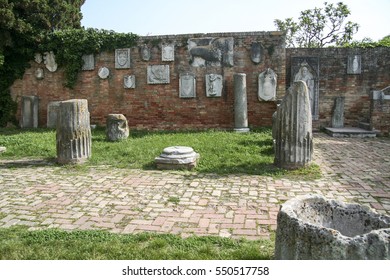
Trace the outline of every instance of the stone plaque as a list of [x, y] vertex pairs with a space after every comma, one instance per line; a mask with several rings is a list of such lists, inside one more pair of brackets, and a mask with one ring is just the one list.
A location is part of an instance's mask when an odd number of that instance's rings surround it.
[[223, 82], [223, 78], [222, 75], [216, 74], [207, 74], [206, 77], [206, 96], [209, 97], [221, 97], [222, 95]]
[[226, 66], [230, 67], [234, 65], [233, 57], [234, 49], [234, 40], [232, 37], [222, 38], [211, 38], [208, 37], [204, 38], [194, 38], [188, 40], [188, 48], [190, 56], [190, 61], [191, 65], [195, 67], [208, 66]]
[[126, 48], [122, 49], [116, 49], [115, 52], [115, 68], [118, 69], [126, 69], [130, 68], [130, 48]]
[[49, 102], [47, 106], [47, 128], [56, 128], [57, 124], [58, 114], [61, 101], [52, 101], [54, 102]]
[[150, 84], [169, 84], [170, 80], [169, 65], [151, 65], [147, 67], [147, 83]]
[[94, 70], [95, 67], [94, 56], [93, 54], [89, 54], [87, 55], [83, 55], [82, 57], [83, 63], [82, 70]]
[[46, 67], [50, 72], [54, 72], [56, 71], [58, 66], [55, 60], [55, 56], [53, 52], [51, 51], [49, 52], [45, 52], [44, 55], [44, 63]]
[[307, 86], [309, 93], [310, 104], [312, 115], [312, 120], [318, 120], [319, 116], [319, 83], [318, 85], [319, 77], [319, 57], [292, 57], [292, 68], [291, 72], [292, 74], [292, 80], [291, 78], [292, 83], [300, 80], [305, 82]]
[[130, 89], [131, 88], [135, 88], [135, 76], [133, 75], [126, 75], [128, 76], [124, 76], [124, 88]]
[[98, 72], [98, 76], [102, 79], [107, 79], [109, 76], [110, 72], [108, 68], [106, 67], [101, 67]]
[[35, 76], [37, 80], [41, 80], [44, 79], [44, 69], [42, 68], [37, 68], [35, 72]]
[[149, 61], [151, 57], [151, 53], [149, 47], [146, 45], [145, 45], [141, 47], [141, 56], [142, 60], [147, 61]]
[[38, 115], [39, 97], [37, 96], [22, 96], [21, 116], [21, 120], [20, 124], [22, 128], [37, 128], [38, 126]]
[[180, 98], [192, 98], [196, 97], [196, 78], [194, 74], [189, 73], [180, 74], [179, 94]]
[[348, 57], [347, 70], [347, 74], [361, 74], [361, 56], [359, 55], [351, 55], [349, 56]]
[[276, 98], [276, 94], [277, 76], [275, 72], [272, 69], [268, 68], [268, 69], [260, 74], [258, 78], [258, 97], [259, 101], [268, 101], [275, 100]]
[[174, 44], [163, 44], [162, 47], [162, 61], [174, 61]]
[[263, 53], [263, 49], [260, 43], [258, 42], [253, 42], [251, 46], [251, 59], [253, 63], [258, 64], [261, 62], [262, 57]]

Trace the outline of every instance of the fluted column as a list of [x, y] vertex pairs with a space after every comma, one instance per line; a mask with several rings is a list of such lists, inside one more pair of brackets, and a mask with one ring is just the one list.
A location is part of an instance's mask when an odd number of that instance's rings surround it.
[[234, 74], [234, 120], [235, 126], [234, 131], [239, 132], [249, 132], [248, 123], [247, 100], [246, 83], [246, 74], [242, 73]]
[[90, 121], [88, 107], [88, 101], [85, 99], [74, 99], [61, 102], [60, 104], [57, 122], [56, 138], [57, 150], [57, 162], [63, 164], [74, 163], [76, 164], [85, 162], [91, 155], [91, 136]]
[[313, 148], [312, 129], [312, 118], [308, 90], [305, 82], [299, 81], [293, 84], [289, 89], [281, 104], [278, 107], [274, 124], [273, 132], [275, 147], [275, 157], [274, 162], [278, 167], [286, 169], [297, 169], [310, 163], [312, 159]]

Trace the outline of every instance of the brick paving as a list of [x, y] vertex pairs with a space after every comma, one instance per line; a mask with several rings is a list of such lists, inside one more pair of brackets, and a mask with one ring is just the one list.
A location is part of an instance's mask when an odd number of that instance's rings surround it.
[[211, 235], [236, 238], [244, 237], [250, 239], [268, 238], [276, 226], [276, 218], [280, 204], [292, 197], [309, 193], [318, 193], [330, 198], [368, 205], [379, 213], [390, 214], [390, 139], [378, 138], [367, 139], [349, 138], [333, 138], [317, 132], [314, 136], [315, 147], [314, 160], [321, 168], [323, 175], [321, 179], [310, 181], [276, 179], [272, 177], [236, 174], [232, 175], [200, 174], [193, 172], [127, 170], [101, 166], [83, 169], [61, 167], [42, 160], [0, 160], [0, 227], [9, 227], [15, 225], [25, 225], [32, 229], [51, 228], [55, 227], [67, 230], [101, 229], [117, 233], [134, 233], [146, 231], [177, 234], [183, 237], [194, 235]]

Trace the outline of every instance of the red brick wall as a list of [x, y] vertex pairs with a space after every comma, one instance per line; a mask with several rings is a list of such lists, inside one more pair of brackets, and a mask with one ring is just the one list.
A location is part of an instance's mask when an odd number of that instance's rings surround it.
[[[47, 104], [52, 101], [56, 101], [79, 98], [88, 100], [91, 117], [91, 124], [104, 125], [106, 116], [111, 113], [121, 113], [127, 117], [130, 128], [147, 129], [189, 129], [234, 128], [234, 111], [233, 73], [245, 73], [247, 77], [248, 118], [250, 127], [271, 126], [271, 117], [276, 107], [275, 102], [260, 102], [257, 97], [258, 75], [267, 68], [272, 68], [278, 76], [277, 94], [279, 99], [285, 94], [285, 53], [282, 32], [254, 32], [252, 33], [231, 33], [209, 34], [177, 35], [141, 37], [138, 46], [131, 48], [131, 69], [115, 69], [114, 50], [109, 53], [102, 53], [95, 56], [95, 71], [82, 71], [77, 84], [73, 90], [64, 87], [64, 74], [61, 67], [54, 73], [49, 72], [43, 65], [31, 61], [31, 68], [27, 70], [22, 80], [17, 80], [11, 89], [12, 96], [20, 106], [16, 117], [20, 118], [20, 109], [21, 97], [27, 95], [36, 95], [40, 97], [39, 108], [39, 126], [46, 126], [47, 118]], [[190, 58], [187, 46], [187, 39], [202, 37], [234, 37], [234, 67], [192, 67], [189, 62]], [[147, 65], [170, 65], [170, 83], [150, 85], [146, 82]], [[190, 72], [196, 75], [196, 98], [187, 99], [179, 98], [179, 75], [184, 72]], [[216, 98], [206, 97], [205, 84], [205, 75], [211, 73], [221, 74], [224, 80], [222, 97]], [[261, 42], [264, 49], [262, 63], [254, 64], [250, 58], [251, 42]], [[175, 60], [171, 62], [161, 61], [161, 47], [162, 43], [175, 43]], [[136, 75], [136, 89], [123, 89], [123, 79], [124, 75]], [[144, 43], [148, 44], [152, 55], [150, 61], [143, 61], [140, 56], [140, 48]], [[110, 69], [110, 77], [104, 81], [98, 77], [98, 69], [104, 66]], [[45, 77], [41, 80], [37, 80], [34, 73], [38, 67], [43, 67]]]
[[[286, 85], [289, 86], [291, 81], [291, 57], [319, 57], [319, 120], [313, 122], [313, 127], [316, 128], [330, 126], [333, 106], [335, 97], [340, 96], [345, 96], [345, 109], [344, 113], [345, 121], [345, 126], [357, 126], [359, 122], [371, 122], [371, 114], [370, 110], [371, 104], [370, 95], [373, 90], [380, 90], [390, 85], [390, 49], [383, 47], [379, 48], [356, 49], [344, 48], [303, 49], [286, 49]], [[347, 74], [347, 61], [349, 55], [361, 55], [361, 74]], [[384, 111], [380, 112], [373, 111], [377, 119], [390, 119], [389, 113]], [[389, 131], [389, 128], [382, 125], [380, 129]], [[375, 124], [370, 124], [376, 128]]]

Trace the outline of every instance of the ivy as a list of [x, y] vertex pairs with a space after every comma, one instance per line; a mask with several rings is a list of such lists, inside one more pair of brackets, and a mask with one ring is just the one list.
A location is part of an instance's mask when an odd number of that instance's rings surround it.
[[70, 29], [60, 30], [48, 33], [44, 36], [43, 42], [39, 47], [38, 51], [42, 52], [49, 51], [54, 51], [58, 65], [64, 69], [66, 79], [65, 84], [66, 87], [73, 88], [77, 82], [79, 71], [80, 73], [83, 63], [82, 56], [86, 54], [96, 54], [105, 51], [111, 51], [117, 48], [129, 48], [135, 46], [138, 39], [137, 35], [130, 33], [117, 33], [113, 31], [94, 29], [90, 28], [88, 29]]
[[382, 39], [376, 42], [368, 38], [366, 38], [360, 41], [354, 41], [350, 43], [343, 45], [343, 47], [352, 48], [367, 48], [386, 47], [390, 47], [390, 34]]

